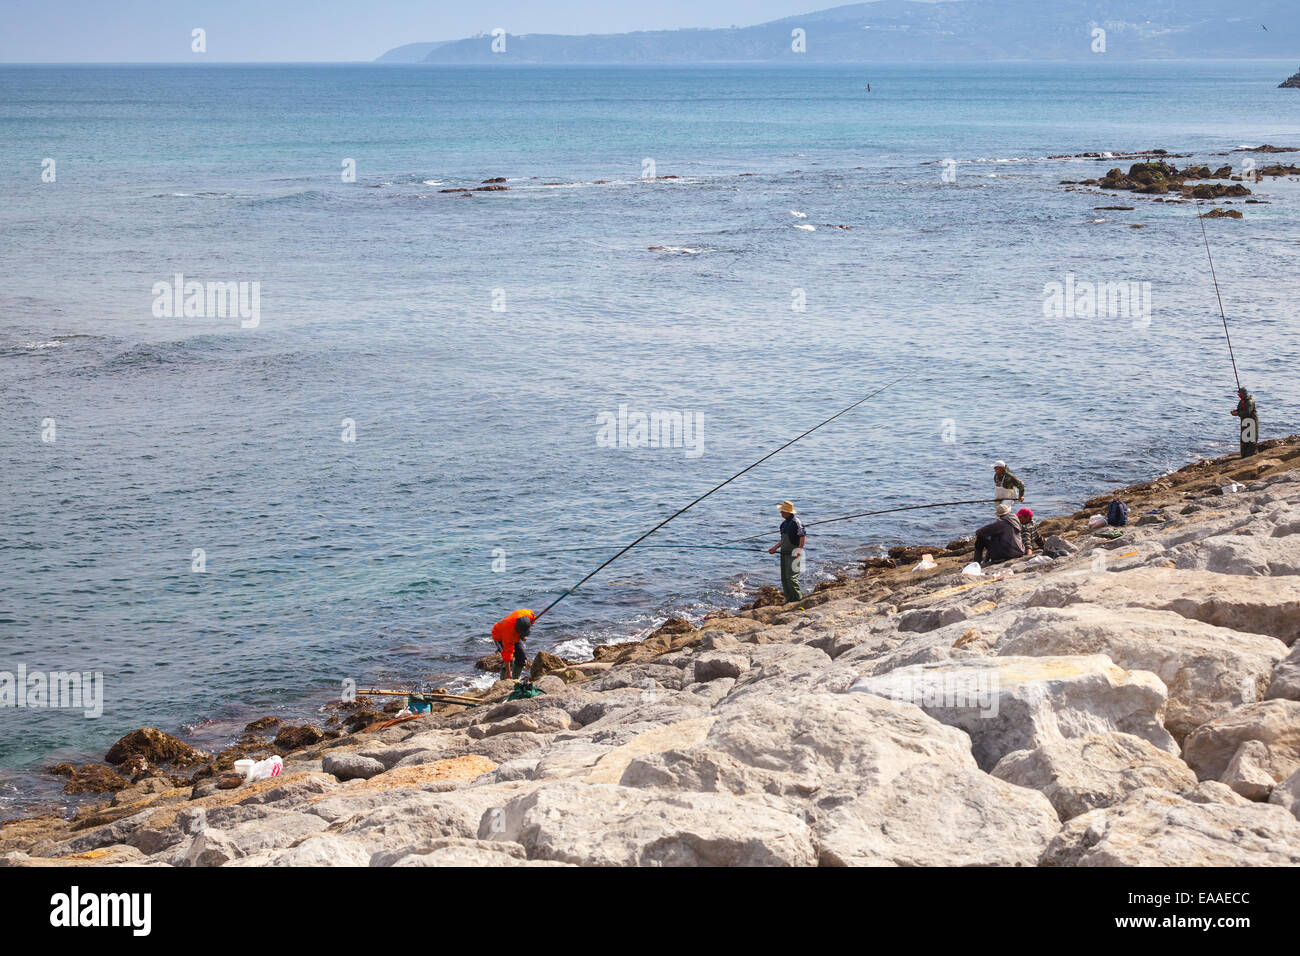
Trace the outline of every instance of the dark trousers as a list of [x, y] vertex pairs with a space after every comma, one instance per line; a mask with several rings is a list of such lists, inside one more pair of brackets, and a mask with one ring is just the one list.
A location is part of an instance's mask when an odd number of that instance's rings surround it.
[[[1241, 451], [1241, 458], [1248, 458], [1258, 453], [1258, 420], [1248, 418], [1242, 420], [1241, 439], [1240, 445]], [[1245, 440], [1248, 436], [1256, 439], [1252, 441]]]
[[798, 573], [794, 567], [793, 552], [781, 551], [780, 556], [780, 564], [782, 588], [787, 602], [799, 601], [802, 597]]
[[[521, 643], [516, 642], [510, 668], [512, 679], [518, 679], [528, 663]], [[503, 662], [503, 674], [505, 669], [504, 660]]]

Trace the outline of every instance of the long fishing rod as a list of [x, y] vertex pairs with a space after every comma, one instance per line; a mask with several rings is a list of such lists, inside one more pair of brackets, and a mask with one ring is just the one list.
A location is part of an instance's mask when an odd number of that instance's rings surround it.
[[596, 568], [549, 604], [535, 616], [534, 620], [538, 619], [579, 587], [621, 556], [664, 526], [703, 500], [751, 470], [808, 435], [826, 425], [879, 394], [900, 380], [895, 380], [876, 390], [782, 445], [714, 487], [665, 519], [643, 534]]
[[[996, 502], [1003, 499], [975, 499], [970, 500], [906, 506], [854, 514], [804, 523], [804, 528], [858, 518], [914, 510]], [[761, 534], [735, 540], [739, 542], [751, 541], [767, 536], [770, 532], [765, 532]]]
[[1241, 385], [1226, 319], [1226, 315], [1223, 306], [1211, 255], [1204, 223], [1204, 217], [1197, 215], [1199, 220], [1211, 273], [1221, 314], [1226, 338], [1230, 354], [1235, 378], [1240, 392]]

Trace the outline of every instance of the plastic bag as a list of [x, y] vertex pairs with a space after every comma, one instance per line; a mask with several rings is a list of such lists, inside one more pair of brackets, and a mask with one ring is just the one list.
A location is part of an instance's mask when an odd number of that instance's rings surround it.
[[932, 570], [938, 566], [932, 556], [928, 553], [922, 555], [920, 562], [911, 570], [914, 572]]
[[1108, 526], [1106, 516], [1100, 515], [1093, 515], [1089, 520], [1088, 526], [1090, 530], [1094, 530]]
[[272, 756], [254, 764], [247, 771], [246, 782], [251, 783], [281, 775], [283, 767], [283, 759], [279, 756]]
[[983, 577], [985, 573], [978, 562], [972, 562], [963, 568], [961, 575], [967, 577]]

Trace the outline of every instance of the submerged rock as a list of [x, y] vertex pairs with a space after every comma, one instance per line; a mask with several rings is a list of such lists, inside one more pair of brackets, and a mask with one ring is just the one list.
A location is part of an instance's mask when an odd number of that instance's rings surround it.
[[154, 764], [170, 763], [178, 767], [194, 766], [212, 759], [212, 755], [196, 749], [176, 738], [154, 728], [143, 728], [132, 732], [121, 738], [111, 747], [104, 760], [110, 764], [122, 764], [133, 756], [139, 756]]
[[301, 726], [287, 726], [282, 728], [274, 739], [274, 745], [285, 751], [291, 751], [303, 748], [320, 742], [326, 736], [320, 728], [310, 725]]

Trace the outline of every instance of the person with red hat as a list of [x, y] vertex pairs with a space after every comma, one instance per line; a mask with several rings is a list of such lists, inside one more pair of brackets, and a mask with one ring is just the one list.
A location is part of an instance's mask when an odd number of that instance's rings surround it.
[[1033, 511], [1027, 507], [1020, 510], [1015, 514], [1021, 526], [1021, 533], [1022, 541], [1025, 547], [1026, 556], [1032, 556], [1036, 550], [1042, 552], [1045, 548], [1044, 539], [1033, 521]]

